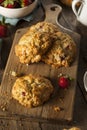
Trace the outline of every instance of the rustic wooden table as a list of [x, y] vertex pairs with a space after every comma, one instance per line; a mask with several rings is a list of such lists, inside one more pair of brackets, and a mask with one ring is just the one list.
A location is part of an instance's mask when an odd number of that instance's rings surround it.
[[[87, 128], [87, 94], [85, 93], [82, 80], [84, 72], [87, 70], [86, 68], [87, 64], [87, 40], [87, 27], [85, 27], [78, 22], [77, 21], [75, 16], [72, 11], [71, 7], [68, 7], [63, 5], [57, 0], [51, 0], [45, 1], [47, 0], [41, 0], [44, 2], [42, 3], [48, 4], [53, 3], [61, 5], [63, 9], [61, 15], [59, 19], [59, 23], [66, 28], [70, 29], [80, 34], [81, 36], [80, 48], [79, 59], [78, 71], [77, 80], [77, 85], [75, 98], [75, 102], [73, 114], [73, 121], [67, 124], [62, 122], [63, 123], [53, 123], [47, 122], [49, 123], [43, 122], [32, 122], [31, 120], [27, 119], [22, 119], [20, 118], [19, 120], [13, 119], [4, 118], [0, 117], [0, 130], [37, 130], [63, 130], [64, 128], [68, 129], [74, 126], [78, 127], [82, 130], [86, 130]], [[23, 20], [19, 21], [17, 25], [15, 27], [11, 27], [7, 38], [3, 39], [3, 44], [1, 54], [2, 59], [0, 73], [0, 82], [2, 81], [2, 77], [4, 72], [7, 60], [9, 55], [13, 40], [15, 31], [18, 29], [22, 28], [27, 27], [39, 21], [43, 21], [45, 16], [44, 15], [44, 11], [41, 6], [39, 6], [36, 13], [38, 14], [34, 14], [34, 17], [32, 21], [31, 22], [27, 22]]]

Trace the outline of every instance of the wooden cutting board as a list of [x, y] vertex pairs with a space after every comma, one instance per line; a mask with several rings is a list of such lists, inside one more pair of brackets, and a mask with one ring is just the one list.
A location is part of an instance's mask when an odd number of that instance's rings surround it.
[[[46, 17], [45, 21], [47, 21], [55, 24], [63, 31], [69, 34], [74, 40], [76, 44], [77, 48], [77, 55], [75, 60], [73, 64], [69, 67], [68, 68], [62, 67], [58, 69], [55, 69], [48, 65], [43, 63], [42, 62], [29, 65], [24, 65], [20, 63], [19, 64], [19, 60], [15, 55], [14, 48], [15, 46], [18, 42], [20, 38], [27, 30], [27, 28], [20, 29], [16, 32], [11, 50], [8, 60], [3, 77], [1, 85], [0, 94], [0, 117], [14, 119], [12, 118], [21, 119], [28, 119], [31, 121], [37, 121], [42, 122], [40, 121], [48, 122], [50, 121], [51, 122], [70, 121], [72, 120], [73, 116], [74, 101], [76, 88], [77, 76], [78, 61], [79, 51], [80, 36], [76, 33], [70, 30], [64, 28], [56, 21], [58, 21], [58, 17], [62, 9], [61, 7], [55, 4], [53, 4], [45, 6]], [[12, 77], [11, 72], [14, 71], [18, 74], [23, 74], [23, 75], [31, 73], [34, 74], [39, 74], [43, 76], [48, 77], [52, 82], [55, 88], [55, 91], [51, 99], [41, 106], [34, 108], [26, 108], [20, 105], [18, 102], [11, 98], [11, 93], [12, 87], [16, 79], [17, 78], [13, 76]], [[58, 86], [57, 80], [59, 72], [60, 73], [66, 74], [73, 78], [73, 79], [71, 82], [71, 84], [68, 89], [64, 90], [60, 89]], [[60, 109], [60, 111], [55, 111], [55, 107], [59, 107]]]

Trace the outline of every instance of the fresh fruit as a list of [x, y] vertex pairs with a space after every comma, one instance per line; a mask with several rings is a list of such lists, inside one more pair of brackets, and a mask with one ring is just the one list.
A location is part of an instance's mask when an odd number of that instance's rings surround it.
[[0, 0], [0, 5], [3, 1], [5, 0]]
[[1, 0], [1, 6], [8, 8], [21, 8], [29, 5], [33, 3], [35, 1], [33, 0]]
[[0, 25], [0, 38], [5, 37], [6, 37], [7, 33], [7, 27], [4, 25]]
[[1, 22], [0, 23], [0, 38], [8, 36], [7, 35], [7, 25], [5, 23], [5, 18], [3, 17]]
[[65, 77], [63, 77], [63, 76], [59, 78], [58, 83], [59, 87], [63, 88], [63, 89], [68, 87], [69, 85], [69, 79]]
[[19, 8], [20, 6], [20, 1], [18, 0], [6, 0], [3, 2], [3, 6], [7, 8]]
[[33, 0], [21, 0], [21, 7], [23, 7], [27, 6], [33, 2]]
[[58, 76], [58, 85], [59, 87], [64, 89], [69, 87], [70, 84], [72, 79], [71, 77], [65, 74], [60, 73]]

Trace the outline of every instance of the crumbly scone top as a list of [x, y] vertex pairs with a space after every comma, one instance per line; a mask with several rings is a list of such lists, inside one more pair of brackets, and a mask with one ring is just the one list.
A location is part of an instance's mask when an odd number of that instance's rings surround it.
[[48, 81], [48, 79], [41, 76], [34, 76], [30, 74], [31, 75], [24, 76], [17, 79], [14, 84], [12, 90], [12, 94], [13, 98], [17, 100], [18, 102], [24, 106], [33, 107], [41, 105], [48, 100], [53, 92], [54, 88], [51, 83], [49, 79]]
[[43, 61], [46, 63], [51, 65], [55, 67], [59, 67], [66, 66], [64, 67], [70, 66], [70, 65], [73, 61], [75, 57], [76, 51], [76, 45], [73, 40], [68, 34], [61, 32], [57, 32], [55, 35], [55, 40], [52, 46], [48, 52], [47, 51], [46, 55], [43, 55], [42, 60]]

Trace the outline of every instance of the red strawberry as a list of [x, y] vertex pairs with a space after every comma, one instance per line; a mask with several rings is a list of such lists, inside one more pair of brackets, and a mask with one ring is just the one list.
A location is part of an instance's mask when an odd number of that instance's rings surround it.
[[7, 24], [6, 26], [4, 16], [2, 20], [0, 23], [0, 38], [8, 36], [7, 35]]
[[0, 5], [3, 1], [5, 0], [0, 0]]
[[20, 1], [18, 0], [6, 0], [3, 2], [3, 6], [7, 8], [16, 8], [20, 7]]
[[69, 85], [69, 79], [65, 77], [63, 77], [63, 76], [59, 78], [58, 83], [59, 87], [63, 88], [63, 89], [68, 87]]
[[3, 25], [0, 25], [0, 38], [5, 37], [6, 37], [7, 33], [7, 26]]
[[7, 8], [17, 8], [18, 6], [17, 2], [15, 0], [14, 4], [10, 4], [10, 3], [5, 7]]
[[33, 0], [21, 0], [21, 7], [23, 7], [27, 6], [33, 2]]

